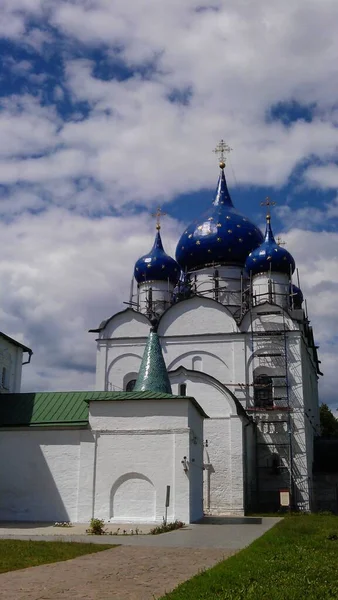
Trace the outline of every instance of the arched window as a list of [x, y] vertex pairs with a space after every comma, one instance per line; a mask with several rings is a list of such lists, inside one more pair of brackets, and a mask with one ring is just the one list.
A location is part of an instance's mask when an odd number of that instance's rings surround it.
[[179, 395], [182, 396], [186, 396], [187, 386], [188, 385], [184, 383], [180, 383], [182, 384], [179, 384]]
[[254, 377], [254, 401], [255, 407], [260, 408], [273, 407], [273, 395], [272, 378], [265, 374], [261, 374]]
[[136, 383], [136, 379], [133, 379], [129, 381], [126, 385], [126, 389], [125, 391], [129, 392], [133, 391], [134, 388]]

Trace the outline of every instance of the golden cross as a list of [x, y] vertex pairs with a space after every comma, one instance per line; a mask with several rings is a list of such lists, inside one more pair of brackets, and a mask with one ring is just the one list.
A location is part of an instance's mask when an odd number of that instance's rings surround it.
[[286, 242], [282, 240], [282, 239], [279, 235], [276, 239], [276, 243], [280, 246], [282, 246], [286, 245]]
[[152, 214], [152, 216], [156, 218], [156, 229], [160, 231], [161, 227], [160, 221], [161, 217], [166, 216], [167, 213], [163, 212], [162, 212], [160, 207], [158, 207], [155, 213]]
[[226, 160], [225, 153], [230, 153], [232, 149], [229, 145], [225, 143], [223, 139], [222, 138], [216, 147], [213, 151], [214, 153], [219, 155], [219, 164], [222, 169], [225, 167], [225, 162]]
[[266, 197], [265, 201], [263, 201], [259, 204], [262, 206], [267, 206], [267, 217], [270, 218], [270, 207], [276, 205], [276, 202], [272, 201], [271, 200], [269, 197]]

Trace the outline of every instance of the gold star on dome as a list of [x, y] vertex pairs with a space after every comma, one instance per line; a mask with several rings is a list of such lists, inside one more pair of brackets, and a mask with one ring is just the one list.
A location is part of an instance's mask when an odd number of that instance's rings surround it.
[[239, 224], [237, 224], [237, 228], [240, 228], [242, 226]]
[[213, 217], [209, 217], [208, 220], [208, 221], [212, 221], [213, 219]]
[[217, 237], [217, 242], [221, 242], [222, 240], [222, 238], [221, 237]]
[[151, 264], [149, 264], [148, 263], [147, 268], [151, 268]]
[[232, 233], [232, 230], [230, 229], [228, 229], [228, 233]]
[[226, 219], [229, 220], [232, 218], [228, 215], [227, 217], [226, 215]]
[[166, 268], [165, 267], [164, 263], [163, 265], [162, 263], [162, 269]]
[[231, 252], [233, 250], [230, 248], [228, 248], [228, 252]]
[[200, 240], [197, 240], [196, 243], [196, 245], [200, 245], [201, 241], [200, 243]]
[[211, 253], [211, 249], [206, 250], [209, 252], [207, 253]]
[[222, 225], [219, 221], [216, 226], [218, 228], [222, 227]]
[[253, 258], [253, 262], [256, 262], [258, 260], [255, 258]]
[[244, 241], [242, 240], [244, 239], [240, 238], [237, 240], [242, 243]]

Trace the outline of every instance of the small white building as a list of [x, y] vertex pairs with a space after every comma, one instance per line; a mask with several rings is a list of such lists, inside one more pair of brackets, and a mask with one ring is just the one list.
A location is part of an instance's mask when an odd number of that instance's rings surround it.
[[[21, 385], [22, 365], [29, 364], [33, 353], [31, 349], [10, 337], [2, 332], [0, 332], [0, 393], [19, 392]], [[27, 361], [23, 361], [23, 357], [27, 353], [28, 355]]]
[[186, 523], [200, 519], [203, 514], [203, 420], [206, 415], [194, 399], [186, 396], [175, 396], [160, 389], [170, 387], [156, 333], [151, 333], [145, 353], [145, 368], [140, 370], [139, 387], [157, 387], [158, 391], [108, 392], [54, 392], [23, 394], [5, 394], [0, 397], [0, 453], [7, 458], [0, 463], [0, 521], [60, 521], [87, 522], [93, 517], [112, 522], [159, 523], [166, 517], [169, 521], [180, 520]]

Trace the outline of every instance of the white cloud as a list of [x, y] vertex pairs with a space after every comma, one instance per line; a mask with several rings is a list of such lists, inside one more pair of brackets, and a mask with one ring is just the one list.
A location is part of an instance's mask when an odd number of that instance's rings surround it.
[[[91, 386], [92, 374], [84, 370], [94, 365], [95, 345], [85, 331], [113, 312], [127, 296], [134, 260], [149, 247], [149, 221], [143, 216], [88, 218], [87, 214], [104, 213], [135, 201], [146, 207], [189, 191], [214, 186], [217, 168], [211, 150], [220, 137], [224, 137], [234, 149], [231, 159], [238, 183], [282, 186], [296, 166], [316, 162], [305, 171], [304, 183], [332, 189], [338, 181], [336, 161], [338, 140], [336, 100], [338, 91], [336, 72], [338, 3], [334, 0], [297, 0], [284, 4], [261, 0], [254, 3], [218, 0], [218, 10], [199, 10], [199, 0], [140, 0], [131, 5], [122, 0], [4, 0], [1, 5], [0, 33], [24, 46], [50, 56], [56, 51], [64, 60], [64, 80], [55, 82], [54, 101], [67, 101], [69, 94], [74, 103], [74, 113], [62, 119], [54, 106], [43, 105], [43, 78], [39, 83], [36, 97], [26, 94], [2, 99], [0, 122], [0, 181], [10, 189], [0, 202], [0, 213], [6, 223], [0, 224], [3, 252], [0, 274], [1, 286], [6, 292], [1, 303], [2, 329], [34, 347], [33, 365], [25, 368], [26, 388], [62, 388]], [[337, 202], [313, 210], [310, 203], [292, 215], [300, 228], [284, 234], [301, 268], [302, 286], [309, 299], [310, 314], [322, 349], [325, 394], [333, 394], [336, 340], [332, 336], [338, 324], [335, 314], [338, 292], [336, 234], [304, 231], [338, 215]], [[105, 49], [113, 78], [116, 61], [123, 68], [139, 70], [125, 79], [103, 80], [94, 75], [96, 65], [86, 57], [86, 47]], [[300, 120], [287, 126], [270, 119], [272, 106], [293, 101], [313, 108], [313, 121]], [[174, 251], [177, 225], [168, 220], [169, 251]], [[11, 65], [16, 74], [31, 73], [28, 61]], [[187, 97], [180, 103], [169, 99], [177, 93]], [[48, 202], [49, 211], [33, 215], [26, 211], [39, 211]], [[82, 58], [72, 59], [73, 48], [81, 49]], [[287, 218], [290, 209], [286, 206], [280, 216]], [[81, 103], [90, 110], [81, 117]], [[123, 268], [114, 258], [123, 254]], [[63, 41], [58, 40], [54, 30], [59, 30]], [[33, 16], [34, 29], [28, 24]]]
[[324, 373], [324, 377], [320, 379], [320, 389], [322, 401], [334, 399], [336, 395], [336, 383], [338, 328], [338, 314], [337, 310], [338, 298], [338, 233], [306, 231], [299, 229], [294, 229], [282, 234], [287, 242], [287, 248], [295, 258], [300, 275], [300, 284], [308, 304], [309, 318], [314, 329], [315, 342], [319, 345], [319, 358], [322, 362], [321, 369]]
[[[148, 214], [130, 215], [128, 219], [109, 217], [94, 220], [60, 209], [53, 209], [34, 215], [25, 214], [8, 224], [0, 224], [3, 251], [0, 266], [0, 286], [4, 291], [0, 307], [1, 329], [32, 348], [34, 353], [32, 364], [24, 368], [23, 389], [56, 389], [77, 388], [84, 389], [94, 385], [95, 352], [95, 336], [87, 334], [88, 329], [97, 327], [101, 321], [124, 307], [123, 301], [129, 301], [129, 289], [135, 261], [150, 248], [153, 242], [154, 226]], [[163, 238], [166, 249], [173, 252], [178, 233], [176, 223], [167, 217]]]

